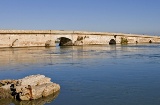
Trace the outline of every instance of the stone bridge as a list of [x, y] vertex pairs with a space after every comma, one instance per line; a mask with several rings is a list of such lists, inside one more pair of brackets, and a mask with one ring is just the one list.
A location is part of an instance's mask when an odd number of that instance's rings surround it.
[[142, 43], [160, 43], [160, 38], [159, 36], [141, 35], [131, 34], [117, 33], [99, 32], [92, 32], [76, 31], [50, 30], [0, 30], [0, 47], [25, 47], [44, 46], [48, 47], [51, 46], [56, 46], [55, 41], [59, 41], [60, 42], [59, 45], [62, 46], [66, 46], [87, 45], [106, 44], [132, 44], [137, 43], [135, 44]]

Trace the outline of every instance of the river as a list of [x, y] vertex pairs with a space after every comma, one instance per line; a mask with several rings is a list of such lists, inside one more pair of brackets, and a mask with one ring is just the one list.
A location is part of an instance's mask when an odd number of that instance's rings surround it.
[[[43, 47], [19, 48], [4, 48], [0, 49], [0, 80], [5, 79], [19, 79], [29, 75], [38, 74], [42, 74], [51, 78], [53, 82], [60, 84], [61, 90], [57, 96], [46, 99], [43, 99], [38, 101], [26, 102], [26, 105], [39, 105], [38, 102], [43, 101], [43, 104], [48, 105], [159, 105], [160, 103], [160, 44], [136, 44], [134, 45], [101, 45], [83, 46], [51, 47], [47, 48]], [[8, 101], [0, 102], [6, 105], [18, 105], [22, 102], [16, 102], [12, 100]]]

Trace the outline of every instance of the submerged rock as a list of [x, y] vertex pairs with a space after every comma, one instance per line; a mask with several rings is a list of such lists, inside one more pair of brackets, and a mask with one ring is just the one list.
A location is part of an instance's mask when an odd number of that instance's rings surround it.
[[[3, 89], [7, 91], [7, 93], [11, 93], [10, 96], [11, 94], [14, 98], [22, 100], [30, 100], [37, 99], [39, 98], [48, 96], [57, 92], [60, 90], [60, 85], [55, 83], [51, 82], [51, 78], [46, 77], [43, 75], [41, 75], [37, 74], [39, 75], [34, 75], [28, 76], [22, 79], [16, 80], [1, 80], [0, 83], [2, 86], [1, 85], [0, 89]], [[4, 97], [3, 95], [2, 99]], [[1, 95], [0, 97], [1, 99]]]

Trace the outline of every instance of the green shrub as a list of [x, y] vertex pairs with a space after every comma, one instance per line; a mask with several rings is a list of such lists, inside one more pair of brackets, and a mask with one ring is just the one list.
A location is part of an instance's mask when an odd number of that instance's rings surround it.
[[121, 44], [128, 44], [128, 42], [127, 38], [121, 37]]

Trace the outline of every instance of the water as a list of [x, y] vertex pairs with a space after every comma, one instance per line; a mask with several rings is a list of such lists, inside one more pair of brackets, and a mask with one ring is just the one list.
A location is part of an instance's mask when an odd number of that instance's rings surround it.
[[[27, 105], [39, 105], [38, 102], [44, 102], [40, 104], [51, 105], [159, 105], [160, 103], [160, 44], [144, 44], [142, 45], [112, 45], [114, 46], [106, 45], [82, 46], [56, 47], [46, 48], [42, 47], [22, 48], [8, 48], [0, 49], [0, 79], [17, 79], [22, 78], [29, 75], [38, 74], [42, 74], [47, 76], [51, 78], [53, 82], [60, 84], [61, 90], [57, 97], [52, 96], [48, 98], [32, 102], [27, 102]], [[3, 104], [18, 105], [21, 104], [12, 100], [8, 101], [3, 100]]]

